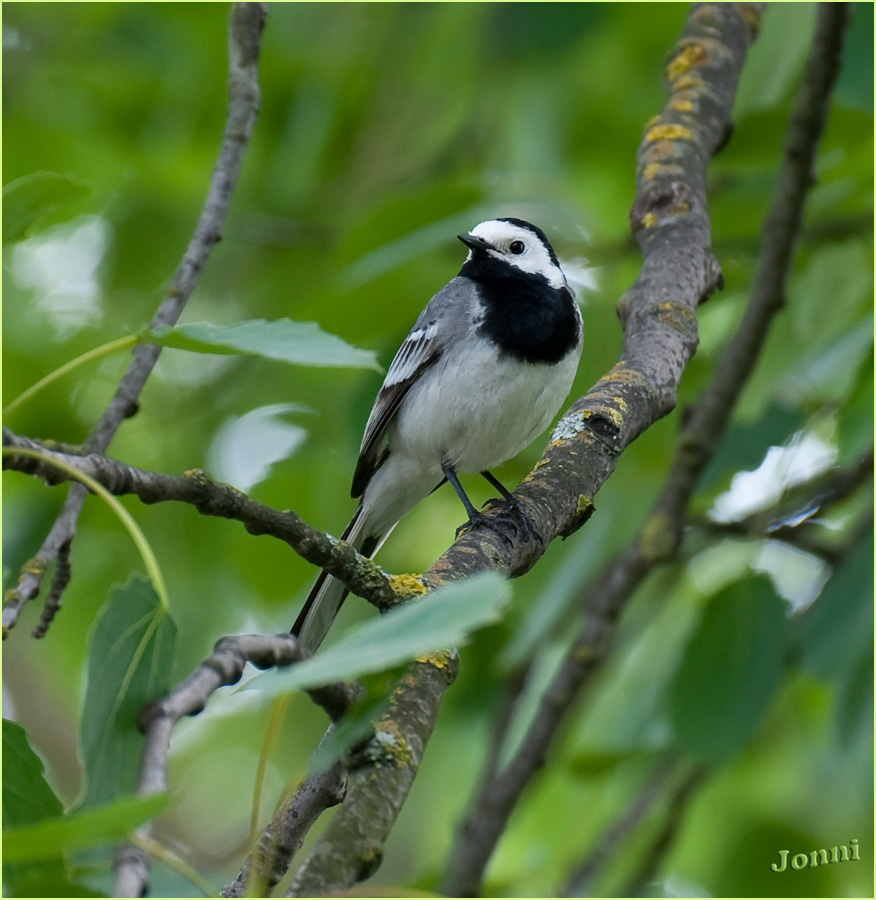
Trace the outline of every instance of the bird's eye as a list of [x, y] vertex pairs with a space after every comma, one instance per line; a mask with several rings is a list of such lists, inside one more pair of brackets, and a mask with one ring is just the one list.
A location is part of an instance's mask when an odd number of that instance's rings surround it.
[[525, 250], [525, 243], [519, 240], [515, 240], [510, 244], [509, 249], [512, 254], [517, 255], [522, 254]]

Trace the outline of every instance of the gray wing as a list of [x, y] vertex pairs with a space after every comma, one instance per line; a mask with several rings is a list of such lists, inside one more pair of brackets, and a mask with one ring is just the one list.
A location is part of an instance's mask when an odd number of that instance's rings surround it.
[[367, 422], [353, 479], [351, 493], [353, 497], [361, 496], [374, 473], [383, 460], [382, 445], [387, 428], [396, 415], [401, 404], [411, 387], [427, 369], [439, 360], [452, 329], [448, 328], [447, 313], [462, 304], [466, 305], [473, 299], [471, 282], [458, 276], [434, 296], [423, 310], [393, 359]]

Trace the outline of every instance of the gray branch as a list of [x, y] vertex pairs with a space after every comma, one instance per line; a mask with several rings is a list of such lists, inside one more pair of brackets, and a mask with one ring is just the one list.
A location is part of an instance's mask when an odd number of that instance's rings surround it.
[[396, 605], [397, 599], [382, 569], [345, 542], [336, 539], [310, 526], [291, 510], [280, 511], [254, 500], [231, 486], [213, 481], [201, 470], [190, 470], [183, 476], [172, 476], [139, 469], [94, 452], [84, 456], [52, 449], [39, 441], [16, 435], [3, 428], [3, 447], [9, 450], [24, 449], [40, 453], [43, 459], [12, 453], [3, 457], [3, 468], [29, 473], [51, 484], [71, 480], [72, 476], [52, 464], [57, 460], [92, 478], [115, 495], [134, 494], [145, 503], [175, 501], [190, 504], [203, 514], [240, 521], [250, 534], [272, 536], [286, 543], [303, 558], [343, 580], [353, 592], [368, 599], [380, 610]]

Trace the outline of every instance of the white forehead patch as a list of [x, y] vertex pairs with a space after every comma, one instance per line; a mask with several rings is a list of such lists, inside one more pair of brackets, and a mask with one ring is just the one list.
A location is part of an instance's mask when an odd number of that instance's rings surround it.
[[[566, 280], [561, 269], [553, 260], [549, 249], [538, 235], [526, 228], [513, 223], [499, 220], [489, 220], [479, 224], [470, 231], [471, 235], [481, 238], [494, 248], [488, 251], [491, 255], [504, 261], [527, 273], [542, 275], [553, 288], [560, 288], [566, 285]], [[513, 252], [511, 248], [518, 250], [517, 242], [523, 243], [523, 252]]]

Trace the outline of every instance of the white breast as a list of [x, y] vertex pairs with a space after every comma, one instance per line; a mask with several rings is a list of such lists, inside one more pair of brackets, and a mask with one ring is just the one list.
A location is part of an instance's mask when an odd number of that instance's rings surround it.
[[460, 472], [478, 472], [495, 467], [520, 452], [548, 426], [569, 392], [577, 367], [581, 346], [556, 365], [526, 363], [501, 355], [481, 338], [475, 338], [458, 352], [441, 359], [411, 391], [400, 411], [390, 443], [391, 452], [409, 456], [439, 473], [444, 458]]

